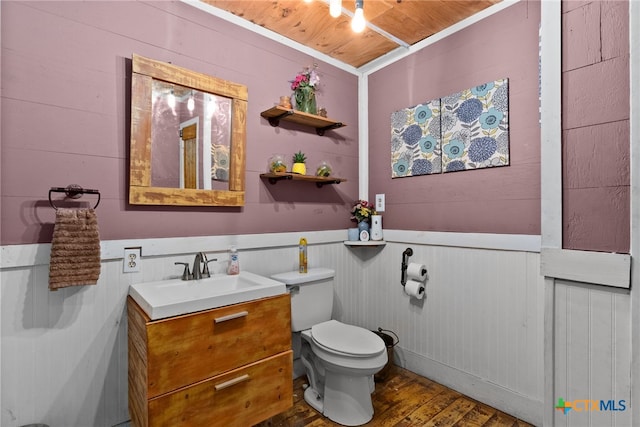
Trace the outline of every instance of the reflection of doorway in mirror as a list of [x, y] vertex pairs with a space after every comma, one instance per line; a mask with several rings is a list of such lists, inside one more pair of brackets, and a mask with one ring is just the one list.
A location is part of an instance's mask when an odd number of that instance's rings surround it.
[[180, 188], [188, 188], [197, 189], [199, 180], [198, 172], [199, 168], [199, 140], [198, 135], [199, 117], [180, 123], [180, 135], [181, 135], [179, 147], [180, 147]]

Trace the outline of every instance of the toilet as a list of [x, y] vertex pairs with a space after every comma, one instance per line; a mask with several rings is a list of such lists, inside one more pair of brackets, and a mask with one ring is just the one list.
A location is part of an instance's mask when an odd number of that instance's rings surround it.
[[364, 424], [373, 418], [373, 408], [371, 398], [375, 385], [373, 376], [383, 368], [388, 361], [385, 343], [378, 335], [366, 329], [332, 320], [334, 270], [326, 268], [310, 268], [307, 273], [287, 272], [270, 276], [275, 280], [285, 283], [291, 296], [291, 321], [293, 337], [294, 361], [294, 376], [299, 376], [301, 368], [306, 374], [310, 385], [304, 392], [304, 400], [319, 412], [336, 423], [348, 426], [356, 426]]

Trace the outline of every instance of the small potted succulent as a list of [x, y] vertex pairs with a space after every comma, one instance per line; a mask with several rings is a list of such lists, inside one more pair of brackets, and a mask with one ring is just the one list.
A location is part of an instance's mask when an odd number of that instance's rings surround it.
[[307, 159], [306, 158], [305, 154], [300, 151], [299, 152], [294, 154], [292, 159], [293, 163], [292, 169], [292, 173], [296, 173], [298, 174], [305, 175], [306, 173], [306, 165], [305, 163]]

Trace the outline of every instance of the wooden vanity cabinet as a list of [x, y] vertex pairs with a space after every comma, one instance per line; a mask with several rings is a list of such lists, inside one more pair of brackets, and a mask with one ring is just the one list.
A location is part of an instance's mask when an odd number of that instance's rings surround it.
[[127, 302], [128, 323], [129, 387], [129, 408], [133, 425], [137, 427], [160, 426], [251, 426], [288, 409], [292, 404], [292, 365], [290, 307], [290, 296], [285, 294], [277, 296], [159, 320], [151, 320], [130, 296]]

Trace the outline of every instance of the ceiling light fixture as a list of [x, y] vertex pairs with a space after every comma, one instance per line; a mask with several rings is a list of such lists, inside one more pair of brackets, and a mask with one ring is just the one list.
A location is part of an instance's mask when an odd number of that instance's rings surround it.
[[195, 103], [193, 91], [191, 91], [191, 94], [188, 100], [187, 105], [189, 112], [193, 112], [193, 111], [195, 107]]
[[364, 0], [356, 0], [355, 5], [356, 9], [352, 21], [351, 26], [353, 31], [357, 33], [361, 32], [365, 29], [366, 23], [363, 12], [363, 4]]
[[169, 107], [172, 109], [174, 109], [176, 104], [176, 100], [173, 89], [171, 90], [168, 96], [167, 102]]
[[339, 17], [341, 15], [342, 11], [342, 0], [330, 0], [329, 3], [329, 7], [330, 15], [335, 18]]

